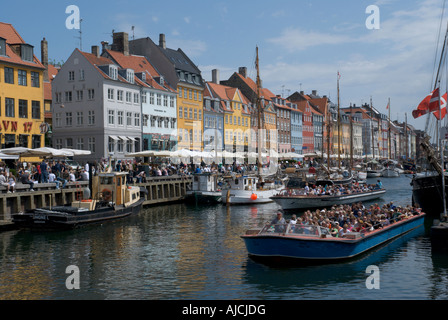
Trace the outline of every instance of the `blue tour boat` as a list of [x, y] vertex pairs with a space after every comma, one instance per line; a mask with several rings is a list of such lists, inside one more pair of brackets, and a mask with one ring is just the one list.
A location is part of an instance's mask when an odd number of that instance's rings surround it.
[[327, 261], [328, 260], [340, 260], [354, 257], [390, 240], [406, 233], [422, 225], [424, 220], [425, 213], [418, 213], [412, 216], [396, 222], [382, 228], [371, 231], [361, 232], [351, 232], [342, 237], [333, 237], [330, 233], [329, 229], [318, 226], [310, 225], [288, 224], [276, 225], [268, 224], [264, 227], [260, 229], [252, 229], [247, 231], [246, 234], [242, 236], [250, 257], [273, 261], [294, 259]]

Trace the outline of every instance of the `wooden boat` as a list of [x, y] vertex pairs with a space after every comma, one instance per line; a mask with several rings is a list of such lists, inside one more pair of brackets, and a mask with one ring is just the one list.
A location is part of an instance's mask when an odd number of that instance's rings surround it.
[[393, 167], [386, 167], [382, 172], [382, 177], [398, 177], [400, 174], [397, 168]]
[[327, 261], [347, 259], [357, 256], [390, 240], [400, 236], [422, 225], [424, 221], [425, 213], [417, 213], [417, 214], [379, 229], [373, 231], [361, 232], [351, 232], [343, 237], [333, 237], [327, 228], [319, 227], [321, 226], [291, 224], [275, 225], [268, 224], [264, 228], [248, 230], [245, 235], [241, 236], [245, 243], [249, 256], [263, 260], [274, 261], [288, 260]]
[[220, 187], [218, 184], [219, 175], [215, 174], [207, 172], [203, 173], [197, 173], [193, 175], [193, 179], [191, 189], [186, 191], [186, 201], [193, 201], [198, 204], [203, 203], [219, 203], [222, 197], [222, 193]]
[[110, 173], [99, 173], [97, 186], [98, 190], [94, 199], [90, 199], [73, 201], [68, 205], [33, 209], [25, 212], [17, 213], [12, 215], [12, 220], [15, 225], [19, 227], [47, 229], [68, 229], [77, 227], [83, 225], [111, 220], [126, 217], [132, 214], [138, 213], [141, 209], [144, 199], [141, 195], [146, 191], [139, 188], [141, 187], [126, 186], [126, 178], [127, 172], [114, 172]]
[[331, 207], [332, 205], [347, 204], [372, 200], [380, 197], [385, 194], [386, 190], [384, 189], [373, 189], [368, 191], [337, 195], [309, 195], [303, 194], [303, 189], [283, 189], [277, 194], [271, 197], [271, 199], [281, 206], [283, 210], [309, 209], [314, 208], [321, 208]]

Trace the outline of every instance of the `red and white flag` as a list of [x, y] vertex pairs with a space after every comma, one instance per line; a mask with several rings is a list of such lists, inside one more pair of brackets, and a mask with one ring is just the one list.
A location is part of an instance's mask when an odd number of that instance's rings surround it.
[[447, 104], [447, 100], [448, 94], [446, 93], [441, 97], [440, 102], [440, 111], [438, 110], [434, 112], [433, 113], [435, 117], [439, 120], [443, 119], [447, 113], [447, 109], [446, 108]]
[[436, 88], [433, 92], [428, 106], [429, 112], [439, 111], [440, 107], [440, 93], [439, 88]]
[[[416, 109], [412, 111], [413, 118], [417, 118], [430, 112], [438, 111], [439, 109], [439, 104], [438, 99], [439, 93], [439, 89], [437, 88], [425, 97], [420, 103]], [[432, 100], [432, 106], [433, 110], [430, 110], [430, 104]]]

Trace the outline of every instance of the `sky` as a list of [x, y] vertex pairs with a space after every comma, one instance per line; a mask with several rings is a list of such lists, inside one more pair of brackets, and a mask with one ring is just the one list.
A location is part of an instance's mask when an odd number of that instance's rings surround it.
[[[260, 73], [264, 86], [274, 93], [286, 97], [296, 91], [308, 93], [315, 89], [319, 95], [326, 95], [337, 104], [337, 74], [340, 73], [339, 94], [341, 107], [347, 107], [351, 104], [371, 103], [381, 112], [387, 115], [389, 111], [386, 107], [390, 98], [390, 115], [392, 120], [405, 121], [405, 113], [409, 123], [419, 129], [425, 129], [426, 116], [414, 120], [411, 113], [434, 86], [434, 66], [440, 52], [441, 41], [447, 29], [447, 10], [443, 0], [318, 0], [309, 1], [295, 0], [182, 0], [160, 1], [146, 0], [70, 1], [40, 0], [37, 7], [34, 1], [9, 1], [2, 5], [0, 21], [12, 24], [26, 42], [34, 46], [36, 55], [40, 60], [40, 42], [45, 36], [49, 46], [49, 59], [55, 63], [66, 61], [75, 48], [90, 52], [93, 45], [100, 45], [101, 41], [112, 41], [112, 32], [128, 32], [130, 39], [149, 37], [157, 44], [161, 33], [165, 34], [167, 47], [174, 49], [181, 48], [200, 69], [205, 81], [211, 81], [211, 70], [219, 69], [220, 80], [226, 80], [241, 67], [247, 67], [249, 76], [255, 78], [255, 47], [259, 47]], [[67, 20], [73, 23], [73, 11], [66, 9], [72, 5], [78, 6], [81, 20], [81, 30], [67, 28]], [[368, 10], [372, 5], [376, 6], [376, 11]]]

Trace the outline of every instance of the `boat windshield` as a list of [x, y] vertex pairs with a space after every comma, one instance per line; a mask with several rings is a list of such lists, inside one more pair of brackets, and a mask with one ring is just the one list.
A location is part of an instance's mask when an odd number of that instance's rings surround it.
[[260, 231], [259, 235], [266, 234], [270, 235], [277, 234], [299, 235], [315, 237], [319, 237], [322, 235], [330, 235], [329, 229], [320, 226], [310, 225], [288, 224], [268, 224]]

